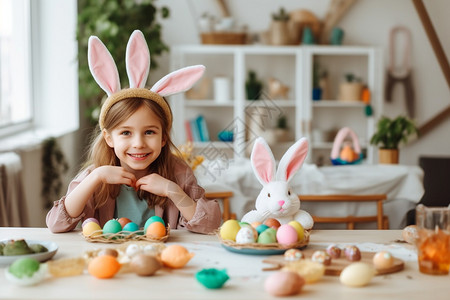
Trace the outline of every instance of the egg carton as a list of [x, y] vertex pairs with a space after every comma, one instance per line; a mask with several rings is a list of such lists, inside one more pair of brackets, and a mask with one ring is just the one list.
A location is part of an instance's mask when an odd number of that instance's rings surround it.
[[103, 234], [102, 231], [94, 231], [90, 235], [86, 235], [81, 234], [85, 239], [86, 241], [96, 243], [94, 242], [103, 243], [110, 243], [119, 244], [131, 241], [136, 241], [159, 242], [165, 242], [169, 238], [170, 232], [170, 225], [167, 225], [166, 230], [166, 235], [162, 237], [150, 237], [145, 235], [143, 230], [139, 230], [132, 232], [125, 231], [121, 231], [116, 233], [111, 233]]

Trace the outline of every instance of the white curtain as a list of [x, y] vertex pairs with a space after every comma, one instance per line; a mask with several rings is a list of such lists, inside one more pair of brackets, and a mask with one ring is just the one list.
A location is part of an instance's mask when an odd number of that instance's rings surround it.
[[28, 226], [28, 218], [27, 209], [23, 187], [22, 174], [22, 166], [20, 157], [17, 153], [10, 152], [0, 154], [0, 226], [16, 227], [23, 226]]

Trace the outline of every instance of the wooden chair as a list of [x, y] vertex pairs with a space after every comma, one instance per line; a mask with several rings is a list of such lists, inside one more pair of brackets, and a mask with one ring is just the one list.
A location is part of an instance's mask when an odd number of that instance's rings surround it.
[[385, 194], [357, 195], [335, 195], [299, 195], [299, 199], [303, 202], [371, 202], [375, 202], [377, 209], [377, 214], [373, 216], [357, 216], [335, 217], [328, 217], [312, 216], [315, 223], [347, 223], [347, 229], [355, 229], [355, 223], [362, 222], [377, 222], [377, 229], [389, 229], [389, 221], [387, 217], [383, 215], [383, 201], [387, 199]]
[[205, 192], [205, 197], [208, 199], [220, 199], [222, 200], [223, 208], [223, 213], [222, 217], [224, 222], [225, 221], [231, 219], [236, 219], [236, 214], [231, 212], [230, 209], [230, 205], [229, 198], [233, 196], [233, 193], [229, 191], [219, 191], [215, 192]]

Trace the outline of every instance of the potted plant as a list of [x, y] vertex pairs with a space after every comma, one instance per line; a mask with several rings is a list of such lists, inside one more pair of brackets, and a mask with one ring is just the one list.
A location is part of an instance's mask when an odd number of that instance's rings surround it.
[[260, 97], [262, 90], [263, 85], [261, 81], [257, 78], [256, 72], [252, 70], [251, 69], [248, 73], [248, 77], [245, 84], [247, 97], [248, 100], [258, 100]]
[[391, 119], [387, 117], [382, 117], [377, 124], [377, 130], [371, 138], [370, 144], [379, 146], [379, 163], [397, 164], [399, 160], [399, 144], [402, 143], [406, 144], [410, 136], [414, 134], [418, 134], [418, 129], [416, 126], [414, 121], [405, 116], [399, 116], [394, 119]]
[[286, 45], [290, 44], [290, 40], [288, 27], [289, 15], [284, 8], [281, 7], [277, 13], [272, 13], [272, 20], [269, 33], [270, 37], [270, 43], [273, 45]]
[[78, 63], [79, 69], [79, 78], [80, 86], [79, 93], [82, 100], [86, 116], [92, 124], [96, 124], [98, 119], [99, 110], [102, 101], [105, 94], [93, 79], [88, 66], [87, 55], [88, 40], [91, 35], [95, 35], [105, 42], [115, 61], [119, 72], [121, 82], [121, 86], [125, 87], [129, 85], [125, 65], [125, 55], [126, 47], [130, 34], [136, 29], [141, 30], [145, 36], [151, 55], [151, 70], [154, 70], [159, 66], [154, 58], [169, 50], [168, 46], [164, 43], [161, 37], [162, 26], [157, 22], [157, 15], [160, 14], [162, 18], [167, 18], [170, 12], [167, 7], [157, 8], [154, 0], [143, 0], [139, 1], [131, 0], [116, 0], [106, 1], [78, 0], [78, 22], [77, 35], [79, 51]]
[[349, 73], [345, 75], [345, 82], [341, 83], [340, 87], [339, 88], [339, 100], [346, 101], [359, 101], [361, 100], [361, 96], [363, 85], [361, 82], [361, 79], [357, 77], [353, 74]]
[[322, 99], [322, 90], [320, 86], [320, 67], [318, 63], [314, 61], [313, 66], [313, 83], [312, 96], [312, 100], [316, 101]]

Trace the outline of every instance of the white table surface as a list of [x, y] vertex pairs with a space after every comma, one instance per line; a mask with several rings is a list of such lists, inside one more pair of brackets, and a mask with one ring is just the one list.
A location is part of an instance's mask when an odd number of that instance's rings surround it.
[[[98, 279], [86, 273], [80, 276], [61, 278], [50, 278], [35, 286], [25, 287], [16, 286], [6, 281], [3, 268], [0, 269], [0, 299], [153, 299], [276, 299], [263, 290], [264, 279], [272, 272], [261, 270], [268, 266], [261, 261], [267, 256], [237, 254], [225, 250], [214, 235], [201, 235], [173, 229], [166, 244], [181, 244], [196, 255], [184, 268], [177, 270], [159, 270], [153, 277], [140, 277], [132, 273], [117, 274], [113, 279]], [[401, 237], [401, 231], [397, 230], [378, 231], [374, 230], [314, 230], [311, 235], [309, 248], [322, 248], [331, 243], [342, 245], [349, 243], [358, 245], [362, 251], [379, 251], [383, 249], [389, 250], [397, 257], [405, 260], [405, 269], [397, 273], [375, 277], [368, 286], [360, 288], [351, 288], [340, 284], [338, 277], [326, 276], [319, 282], [305, 286], [301, 294], [295, 297], [306, 299], [426, 299], [432, 296], [433, 299], [449, 299], [450, 288], [450, 276], [434, 276], [421, 274], [418, 270], [415, 251], [411, 245], [394, 242]], [[78, 232], [52, 234], [47, 228], [4, 228], [0, 229], [0, 240], [21, 238], [37, 240], [54, 241], [60, 246], [54, 259], [80, 256], [85, 251], [97, 248], [115, 247], [115, 244], [88, 243]], [[193, 277], [195, 273], [204, 268], [227, 269], [230, 279], [221, 290], [209, 290], [200, 285]]]

